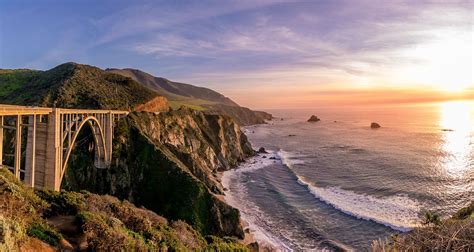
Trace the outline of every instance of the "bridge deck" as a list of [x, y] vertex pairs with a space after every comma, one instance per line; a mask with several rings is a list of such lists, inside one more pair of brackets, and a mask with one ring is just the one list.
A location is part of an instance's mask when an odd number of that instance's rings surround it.
[[[5, 116], [28, 115], [34, 115], [32, 114], [41, 115], [46, 115], [53, 112], [54, 108], [49, 108], [29, 106], [4, 105], [3, 103], [0, 107], [0, 116]], [[100, 110], [78, 109], [69, 109], [57, 108], [61, 114], [110, 114], [108, 113], [117, 114], [128, 114], [130, 111], [106, 110]]]

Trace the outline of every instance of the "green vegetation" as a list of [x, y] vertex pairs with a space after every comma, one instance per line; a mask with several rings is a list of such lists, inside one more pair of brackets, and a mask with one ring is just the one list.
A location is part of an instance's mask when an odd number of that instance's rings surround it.
[[106, 109], [116, 109], [127, 110], [132, 109], [139, 104], [145, 103], [158, 95], [157, 93], [128, 78], [115, 74], [106, 72], [98, 68], [90, 66], [71, 63], [65, 63], [47, 71], [42, 71], [12, 70], [0, 72], [0, 100], [2, 103], [13, 104], [71, 108]]
[[195, 103], [194, 101], [186, 100], [182, 101], [169, 101], [169, 104], [172, 109], [178, 109], [184, 106], [195, 110], [202, 111], [209, 110], [201, 105], [204, 105], [202, 104], [198, 104], [198, 102]]
[[430, 211], [426, 211], [424, 215], [424, 219], [425, 219], [423, 224], [427, 225], [432, 224], [437, 225], [441, 224], [441, 220], [440, 216], [436, 213]]
[[37, 77], [39, 72], [30, 70], [0, 70], [0, 97], [5, 97], [9, 96], [14, 92], [20, 89], [23, 83], [28, 82]]
[[[127, 201], [121, 201], [111, 196], [101, 196], [87, 192], [69, 192], [65, 191], [57, 192], [46, 190], [34, 191], [24, 186], [16, 180], [8, 170], [0, 168], [0, 251], [21, 251], [34, 247], [32, 242], [36, 239], [42, 240], [51, 246], [58, 248], [69, 241], [76, 250], [79, 245], [74, 242], [83, 236], [87, 244], [81, 248], [96, 251], [121, 251], [125, 249], [136, 251], [183, 251], [187, 250], [214, 251], [248, 251], [246, 247], [240, 244], [234, 239], [221, 239], [213, 236], [205, 239], [189, 225], [182, 221], [175, 221], [171, 222], [149, 210], [136, 207]], [[77, 232], [71, 235], [70, 226], [63, 230], [64, 225], [55, 226], [54, 217], [72, 216], [74, 221], [70, 223]]]
[[460, 210], [451, 218], [444, 220], [440, 220], [439, 216], [431, 212], [426, 212], [426, 216], [425, 226], [417, 228], [407, 233], [393, 236], [385, 240], [377, 240], [372, 243], [372, 250], [375, 251], [474, 251], [474, 200], [470, 205]]
[[62, 235], [60, 234], [54, 229], [44, 222], [34, 222], [29, 226], [27, 230], [27, 234], [32, 237], [35, 237], [53, 246], [57, 246], [59, 245], [59, 241], [62, 239]]

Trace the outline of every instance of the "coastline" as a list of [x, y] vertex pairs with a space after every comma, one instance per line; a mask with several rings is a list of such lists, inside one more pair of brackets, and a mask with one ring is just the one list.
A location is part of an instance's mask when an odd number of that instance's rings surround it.
[[239, 219], [244, 230], [245, 236], [241, 242], [246, 245], [254, 243], [258, 243], [258, 251], [292, 251], [288, 248], [284, 248], [284, 246], [272, 240], [270, 236], [265, 232], [255, 223], [254, 223], [240, 206], [231, 192], [231, 181], [234, 176], [245, 171], [261, 169], [269, 165], [275, 161], [274, 159], [270, 159], [270, 157], [276, 157], [275, 153], [271, 152], [266, 155], [267, 158], [257, 155], [248, 159], [235, 168], [217, 174], [218, 178], [223, 186], [225, 191], [225, 195], [220, 195], [219, 198], [227, 204], [238, 209], [241, 215]]
[[[261, 245], [255, 238], [253, 234], [249, 232], [249, 224], [241, 215], [240, 220], [240, 224], [242, 227], [244, 231], [244, 239], [240, 240], [241, 243], [247, 246], [248, 246], [253, 243], [257, 243], [259, 248], [259, 251], [275, 251], [273, 250], [261, 250], [266, 248], [260, 248]], [[218, 180], [221, 181], [221, 184], [224, 186], [224, 183], [223, 185], [222, 180], [226, 171], [222, 172], [223, 171], [220, 171], [216, 173]], [[226, 203], [230, 205], [228, 201], [226, 199], [226, 195], [216, 195], [217, 198]], [[228, 191], [228, 188], [224, 187], [225, 191]], [[237, 167], [233, 169], [237, 169], [240, 167]]]

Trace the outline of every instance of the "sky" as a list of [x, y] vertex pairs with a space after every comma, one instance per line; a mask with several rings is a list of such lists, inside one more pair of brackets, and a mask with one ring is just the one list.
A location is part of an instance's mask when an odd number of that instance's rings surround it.
[[0, 68], [28, 68], [46, 70], [62, 63], [71, 61], [106, 68], [137, 68], [152, 74], [173, 80], [211, 88], [228, 96], [240, 104], [254, 108], [273, 108], [286, 107], [303, 108], [327, 104], [362, 104], [427, 102], [457, 99], [474, 99], [474, 31], [474, 1], [373, 1], [358, 0], [336, 1], [325, 0], [303, 1], [227, 0], [173, 1], [108, 1], [72, 0], [54, 1], [48, 0], [16, 1], [0, 0]]

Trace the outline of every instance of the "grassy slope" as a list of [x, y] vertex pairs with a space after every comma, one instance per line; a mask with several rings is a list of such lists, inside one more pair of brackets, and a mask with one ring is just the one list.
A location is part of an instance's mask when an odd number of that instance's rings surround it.
[[[36, 239], [41, 240], [53, 247], [60, 247], [64, 248], [64, 244], [76, 245], [75, 241], [79, 238], [85, 240], [88, 249], [102, 251], [109, 250], [116, 251], [124, 249], [138, 251], [155, 251], [162, 250], [181, 251], [191, 249], [195, 250], [214, 251], [218, 250], [225, 251], [246, 251], [245, 247], [228, 238], [206, 237], [202, 236], [187, 224], [181, 221], [170, 222], [152, 212], [142, 208], [138, 208], [126, 201], [122, 201], [110, 196], [101, 196], [85, 192], [71, 192], [35, 191], [22, 185], [8, 170], [0, 168], [0, 238], [0, 251], [22, 251], [31, 247]], [[76, 228], [76, 233], [71, 233], [70, 229], [52, 224], [51, 220], [58, 216], [71, 216], [75, 220], [70, 224]]]
[[144, 87], [140, 84], [128, 78], [115, 74], [106, 72], [98, 68], [90, 66], [71, 63], [65, 63], [47, 71], [15, 70], [6, 70], [0, 71], [0, 102], [10, 104], [21, 104], [43, 106], [52, 106], [70, 108], [87, 108], [120, 109], [127, 110], [133, 108], [137, 105], [148, 101], [157, 96], [157, 93]]
[[374, 241], [372, 245], [372, 250], [375, 251], [474, 251], [474, 200], [470, 205], [460, 210], [451, 218], [438, 222], [435, 224], [429, 224], [423, 227], [417, 228], [408, 233], [394, 236], [386, 240], [382, 240]]

